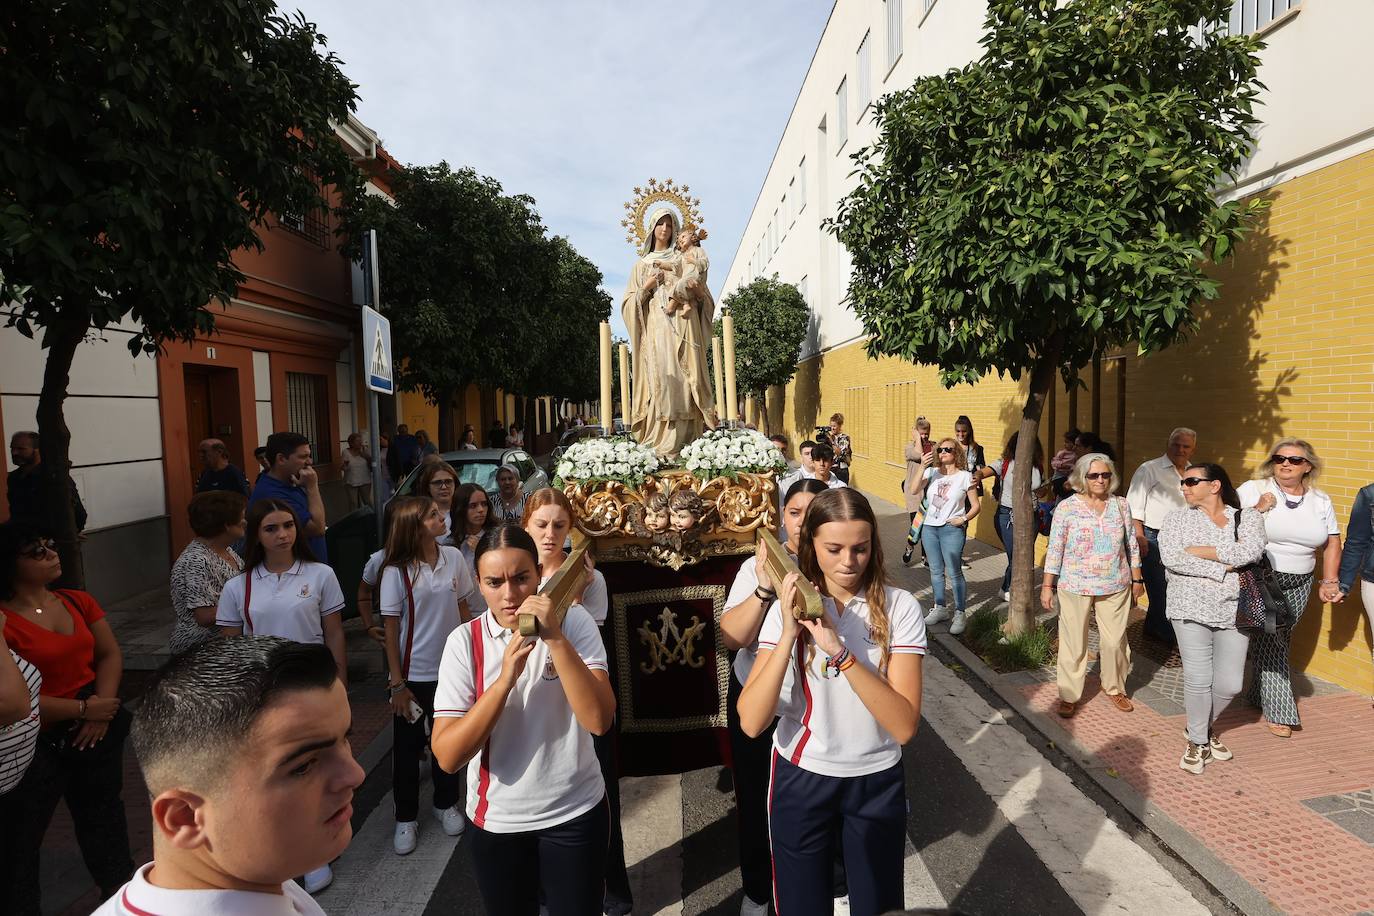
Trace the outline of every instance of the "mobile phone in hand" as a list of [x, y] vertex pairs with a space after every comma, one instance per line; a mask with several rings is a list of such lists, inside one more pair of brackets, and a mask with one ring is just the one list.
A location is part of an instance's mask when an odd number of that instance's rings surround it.
[[411, 724], [413, 724], [421, 719], [424, 714], [423, 708], [412, 698], [408, 706], [405, 718]]

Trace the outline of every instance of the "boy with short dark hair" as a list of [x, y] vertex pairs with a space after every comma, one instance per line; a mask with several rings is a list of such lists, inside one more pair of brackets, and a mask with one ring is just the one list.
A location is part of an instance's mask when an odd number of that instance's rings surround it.
[[213, 912], [324, 916], [321, 907], [292, 879], [338, 857], [351, 839], [352, 794], [365, 778], [349, 747], [350, 707], [331, 652], [321, 645], [295, 643], [282, 638], [249, 636], [211, 641], [171, 659], [153, 678], [134, 718], [131, 736], [151, 797], [154, 858], [94, 913], [99, 916], [203, 914]]

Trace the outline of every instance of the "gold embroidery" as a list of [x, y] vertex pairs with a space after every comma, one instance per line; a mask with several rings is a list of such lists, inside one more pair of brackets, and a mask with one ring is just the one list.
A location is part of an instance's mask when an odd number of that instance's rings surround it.
[[647, 675], [664, 670], [673, 663], [694, 668], [702, 668], [705, 660], [696, 656], [695, 645], [706, 625], [696, 616], [692, 616], [692, 625], [682, 632], [677, 625], [677, 615], [666, 606], [658, 618], [663, 624], [658, 632], [651, 631], [648, 622], [642, 623], [638, 630], [641, 641], [647, 645], [651, 654], [650, 662], [640, 662], [640, 670]]

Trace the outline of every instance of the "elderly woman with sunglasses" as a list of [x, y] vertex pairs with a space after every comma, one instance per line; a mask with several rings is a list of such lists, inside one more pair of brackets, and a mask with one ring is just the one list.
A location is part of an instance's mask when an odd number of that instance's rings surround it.
[[[1323, 603], [1340, 600], [1338, 573], [1341, 561], [1341, 543], [1334, 505], [1326, 494], [1313, 486], [1321, 471], [1322, 462], [1309, 441], [1287, 437], [1277, 442], [1270, 451], [1270, 459], [1257, 470], [1254, 479], [1238, 487], [1242, 507], [1253, 507], [1263, 514], [1267, 539], [1266, 552], [1292, 613], [1294, 627], [1310, 601], [1318, 550], [1322, 555], [1323, 573], [1318, 593]], [[1289, 660], [1291, 629], [1256, 634], [1251, 643], [1254, 673], [1246, 700], [1261, 708], [1272, 734], [1287, 738], [1300, 721], [1290, 679]]]
[[40, 912], [39, 848], [59, 800], [66, 799], [83, 859], [104, 898], [113, 894], [134, 871], [122, 795], [123, 782], [123, 747], [130, 719], [119, 698], [123, 659], [110, 626], [95, 598], [83, 591], [51, 588], [63, 571], [53, 543], [27, 524], [12, 521], [0, 526], [0, 607], [6, 618], [4, 634], [10, 648], [41, 672], [40, 705], [41, 725], [35, 756], [20, 784], [0, 799], [0, 824], [6, 835], [8, 853], [0, 858], [0, 885], [14, 913]]
[[1265, 550], [1264, 518], [1254, 509], [1241, 509], [1239, 498], [1225, 470], [1217, 464], [1190, 464], [1184, 471], [1180, 484], [1187, 506], [1168, 513], [1158, 534], [1160, 557], [1167, 573], [1167, 614], [1175, 632], [1183, 668], [1188, 745], [1179, 768], [1198, 776], [1213, 760], [1230, 760], [1234, 755], [1213, 732], [1213, 723], [1242, 687], [1249, 636], [1235, 627], [1240, 585], [1236, 569], [1258, 560]]
[[1049, 537], [1041, 599], [1044, 610], [1052, 611], [1057, 587], [1059, 599], [1059, 640], [1057, 682], [1060, 697], [1059, 716], [1072, 717], [1083, 694], [1087, 665], [1087, 645], [1089, 617], [1096, 614], [1100, 640], [1101, 689], [1120, 712], [1130, 712], [1135, 708], [1126, 694], [1126, 680], [1132, 665], [1126, 635], [1131, 606], [1144, 592], [1140, 548], [1133, 535], [1134, 526], [1127, 499], [1114, 495], [1119, 484], [1114, 463], [1105, 453], [1088, 453], [1076, 461], [1065, 485], [1074, 493], [1057, 505]]

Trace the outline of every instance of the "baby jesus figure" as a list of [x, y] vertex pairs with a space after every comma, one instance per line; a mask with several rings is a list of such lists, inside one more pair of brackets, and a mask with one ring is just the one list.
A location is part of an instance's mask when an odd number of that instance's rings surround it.
[[708, 236], [705, 229], [686, 229], [679, 233], [676, 242], [676, 247], [679, 254], [673, 273], [675, 280], [671, 286], [669, 302], [664, 308], [665, 314], [686, 317], [691, 313], [693, 303], [701, 299], [703, 288], [707, 281], [707, 272], [709, 268], [709, 258], [699, 243]]

